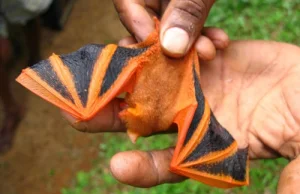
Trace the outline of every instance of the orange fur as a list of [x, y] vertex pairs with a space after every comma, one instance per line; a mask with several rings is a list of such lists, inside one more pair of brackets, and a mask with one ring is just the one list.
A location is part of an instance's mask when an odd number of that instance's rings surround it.
[[192, 72], [186, 70], [191, 69], [192, 61], [192, 56], [196, 53], [193, 50], [182, 59], [172, 59], [165, 56], [162, 52], [158, 36], [158, 30], [153, 33], [143, 46], [150, 46], [146, 43], [152, 44], [150, 48], [135, 60], [142, 61], [140, 64], [141, 68], [136, 74], [136, 83], [133, 92], [129, 94], [126, 98], [129, 108], [121, 113], [121, 117], [127, 124], [129, 134], [134, 141], [139, 136], [146, 136], [156, 132], [167, 130], [173, 122], [176, 115], [179, 111], [191, 105], [196, 103], [193, 85], [193, 77]]

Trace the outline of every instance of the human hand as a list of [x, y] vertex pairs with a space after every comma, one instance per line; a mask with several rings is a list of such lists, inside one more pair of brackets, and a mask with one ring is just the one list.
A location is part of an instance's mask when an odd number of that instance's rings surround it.
[[223, 126], [225, 126], [238, 142], [239, 146], [243, 147], [248, 145], [250, 159], [255, 159], [284, 157], [293, 161], [285, 168], [281, 175], [278, 187], [278, 193], [297, 193], [298, 184], [300, 180], [300, 114], [300, 105], [299, 101], [300, 97], [300, 51], [299, 47], [287, 44], [281, 43], [261, 41], [239, 41], [231, 44], [229, 48], [219, 53], [217, 58], [211, 62], [201, 64], [201, 74], [202, 88], [206, 97], [210, 103], [212, 109], [217, 118]]
[[[300, 48], [289, 44], [264, 41], [233, 41], [226, 50], [218, 52], [216, 58], [209, 62], [201, 61], [201, 85], [204, 93], [217, 119], [236, 139], [240, 147], [249, 146], [249, 153], [250, 159], [257, 159], [283, 157], [293, 160], [284, 170], [281, 176], [278, 188], [278, 193], [292, 193], [297, 190], [300, 179], [300, 102]], [[111, 171], [116, 178], [124, 183], [139, 187], [149, 187], [168, 182], [180, 182], [183, 178], [170, 172], [169, 167], [172, 156], [173, 148], [146, 152], [138, 151], [131, 151], [119, 153], [111, 159]], [[77, 130], [90, 132], [117, 131], [126, 131], [117, 114], [121, 111], [119, 101], [116, 99], [109, 104], [90, 121], [78, 123], [70, 116], [65, 114], [67, 119]]]
[[205, 60], [209, 60], [214, 58], [216, 52], [216, 48], [225, 48], [229, 42], [228, 36], [221, 30], [216, 30], [213, 28], [203, 28], [207, 16], [215, 0], [172, 0], [174, 1], [166, 0], [114, 0], [115, 7], [123, 24], [131, 34], [137, 41], [144, 41], [152, 31], [154, 31], [155, 25], [154, 27], [153, 15], [161, 19], [160, 33], [160, 38], [164, 52], [169, 56], [178, 57], [183, 56], [191, 47], [195, 42], [195, 46], [201, 58]]

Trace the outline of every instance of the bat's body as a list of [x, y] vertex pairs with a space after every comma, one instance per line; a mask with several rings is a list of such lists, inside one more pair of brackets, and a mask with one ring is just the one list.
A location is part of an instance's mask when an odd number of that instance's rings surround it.
[[194, 86], [189, 84], [193, 82], [193, 76], [192, 65], [190, 56], [197, 53], [191, 53], [181, 60], [173, 60], [164, 56], [157, 40], [153, 44], [149, 42], [151, 46], [142, 54], [140, 56], [139, 60], [143, 61], [138, 68], [130, 84], [134, 84], [134, 89], [129, 89], [130, 94], [127, 96], [126, 101], [129, 106], [129, 108], [120, 113], [122, 119], [127, 123], [128, 129], [128, 133], [133, 140], [140, 135], [145, 136], [157, 132], [167, 130], [174, 121], [177, 114], [182, 110], [190, 106], [196, 106], [197, 102], [194, 93]]
[[71, 114], [79, 120], [87, 120], [91, 118], [115, 97], [124, 92], [128, 93], [125, 100], [129, 106], [120, 113], [121, 118], [126, 124], [130, 138], [135, 141], [138, 136], [146, 136], [156, 132], [165, 131], [175, 122], [178, 127], [178, 140], [171, 165], [171, 171], [200, 181], [213, 186], [226, 188], [248, 184], [248, 158], [247, 149], [238, 149], [237, 143], [227, 131], [218, 122], [212, 113], [207, 102], [204, 97], [200, 85], [200, 72], [197, 52], [193, 49], [182, 59], [171, 59], [162, 54], [157, 31], [154, 31], [146, 41], [126, 48], [113, 45], [88, 45], [73, 53], [59, 56], [55, 55], [44, 61], [24, 70], [17, 80], [26, 87], [43, 98]]

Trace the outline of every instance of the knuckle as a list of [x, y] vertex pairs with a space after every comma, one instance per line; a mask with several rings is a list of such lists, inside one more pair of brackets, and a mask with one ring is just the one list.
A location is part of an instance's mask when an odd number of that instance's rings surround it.
[[155, 155], [154, 157], [155, 153], [151, 151], [148, 151], [147, 153], [152, 165], [152, 169], [154, 170], [153, 183], [154, 185], [158, 185], [162, 183], [161, 174], [159, 168], [159, 164], [157, 164], [157, 161]]
[[175, 3], [174, 7], [180, 14], [181, 16], [193, 21], [194, 22], [198, 22], [202, 21], [205, 16], [206, 16], [208, 12], [208, 8], [204, 1], [202, 0], [179, 0]]

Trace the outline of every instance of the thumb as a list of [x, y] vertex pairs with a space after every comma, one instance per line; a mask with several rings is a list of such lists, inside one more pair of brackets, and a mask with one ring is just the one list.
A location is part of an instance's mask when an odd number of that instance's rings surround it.
[[294, 194], [299, 193], [300, 174], [300, 155], [295, 159], [293, 160], [286, 166], [281, 174], [277, 190], [277, 194], [287, 194], [285, 193]]
[[168, 55], [175, 57], [180, 57], [186, 54], [195, 41], [199, 35], [204, 24], [211, 7], [215, 1], [213, 0], [174, 0], [170, 2], [170, 3], [165, 12], [161, 21], [161, 27], [160, 38], [164, 52]]

